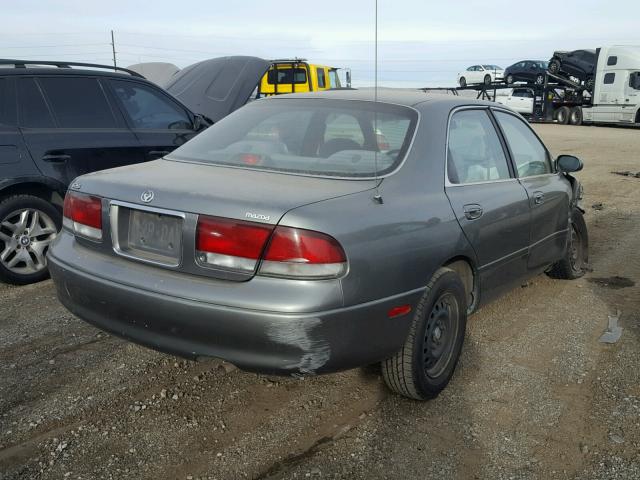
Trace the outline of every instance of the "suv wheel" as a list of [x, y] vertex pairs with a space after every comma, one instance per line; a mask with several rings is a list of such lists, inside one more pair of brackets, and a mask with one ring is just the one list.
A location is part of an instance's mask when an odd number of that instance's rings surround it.
[[507, 75], [506, 80], [507, 85], [512, 85], [514, 82], [514, 78], [512, 74], [508, 74], [510, 75]]
[[464, 339], [467, 315], [467, 307], [465, 287], [457, 273], [447, 268], [441, 268], [434, 275], [416, 309], [411, 328], [404, 345], [394, 356], [382, 362], [383, 377], [388, 387], [395, 392], [407, 397], [419, 400], [435, 398], [446, 386], [452, 377], [460, 355]]
[[538, 85], [543, 85], [544, 83], [544, 75], [542, 74], [538, 74], [535, 79], [535, 83]]
[[17, 195], [6, 198], [0, 204], [0, 280], [5, 282], [22, 285], [36, 282], [46, 279], [48, 275], [46, 256], [48, 249], [61, 227], [61, 214], [54, 206], [41, 198], [30, 195]]
[[559, 59], [553, 58], [550, 62], [548, 66], [548, 71], [553, 74], [558, 74], [560, 71], [561, 67], [561, 63]]

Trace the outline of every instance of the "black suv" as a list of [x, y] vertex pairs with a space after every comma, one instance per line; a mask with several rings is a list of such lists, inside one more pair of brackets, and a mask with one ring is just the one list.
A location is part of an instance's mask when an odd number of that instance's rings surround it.
[[209, 124], [202, 116], [195, 114], [169, 94], [131, 70], [91, 64], [11, 60], [0, 60], [0, 280], [17, 284], [27, 284], [47, 278], [46, 253], [61, 226], [63, 199], [69, 184], [75, 177], [90, 172], [159, 158], [186, 142]]

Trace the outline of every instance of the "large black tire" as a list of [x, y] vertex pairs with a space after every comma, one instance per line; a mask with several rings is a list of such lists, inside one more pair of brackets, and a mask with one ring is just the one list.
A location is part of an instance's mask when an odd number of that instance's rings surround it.
[[555, 113], [554, 116], [558, 123], [563, 125], [567, 125], [569, 122], [570, 112], [571, 114], [570, 108], [566, 106], [561, 106], [563, 107], [558, 108]]
[[583, 114], [582, 109], [580, 106], [576, 106], [571, 109], [569, 117], [569, 124], [577, 126], [582, 125], [583, 119]]
[[512, 85], [514, 82], [514, 78], [512, 74], [510, 74], [506, 76], [506, 84], [508, 85]]
[[466, 79], [465, 77], [461, 77], [459, 81], [459, 83], [461, 88], [466, 88], [467, 84]]
[[553, 74], [557, 74], [560, 72], [561, 68], [561, 63], [559, 59], [555, 58], [549, 62], [548, 69], [548, 71]]
[[489, 85], [491, 85], [492, 81], [491, 77], [488, 73], [484, 78], [484, 84], [488, 86]]
[[544, 75], [542, 74], [538, 74], [535, 79], [536, 86], [537, 85], [543, 85], [544, 83]]
[[465, 334], [467, 315], [467, 305], [465, 288], [458, 274], [447, 268], [441, 268], [434, 275], [428, 285], [416, 309], [410, 330], [404, 345], [394, 356], [382, 362], [382, 371], [385, 382], [391, 390], [401, 395], [418, 400], [426, 400], [434, 398], [444, 389], [451, 379], [460, 356]]
[[[38, 197], [25, 194], [21, 194], [8, 197], [0, 201], [0, 255], [4, 254], [5, 258], [0, 258], [0, 281], [20, 285], [35, 283], [48, 278], [49, 274], [46, 265], [46, 254], [50, 243], [61, 228], [62, 216], [59, 210], [50, 203]], [[22, 229], [18, 226], [21, 212], [29, 212], [29, 224], [26, 229]], [[11, 265], [14, 256], [28, 254], [32, 263], [29, 265], [22, 261]], [[20, 244], [23, 239], [26, 245]]]
[[585, 274], [588, 261], [588, 250], [589, 242], [587, 229], [582, 212], [574, 207], [571, 218], [571, 233], [564, 257], [550, 268], [547, 273], [551, 278], [573, 280], [581, 277]]

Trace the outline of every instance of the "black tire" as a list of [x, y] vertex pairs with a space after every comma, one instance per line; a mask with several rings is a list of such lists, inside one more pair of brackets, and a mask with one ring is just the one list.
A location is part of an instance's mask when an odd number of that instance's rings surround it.
[[547, 273], [551, 278], [573, 280], [581, 277], [585, 274], [588, 261], [588, 250], [589, 242], [587, 229], [582, 212], [574, 207], [571, 218], [571, 234], [564, 257], [552, 266]]
[[393, 391], [406, 397], [418, 400], [426, 400], [434, 398], [444, 389], [451, 379], [460, 356], [465, 334], [467, 315], [467, 304], [465, 288], [458, 274], [447, 268], [440, 268], [434, 275], [429, 283], [423, 296], [417, 306], [409, 333], [403, 347], [395, 355], [381, 363], [383, 376], [386, 384]]
[[554, 116], [558, 123], [563, 125], [567, 125], [569, 123], [570, 111], [571, 113], [570, 108], [566, 106], [559, 107], [556, 111]]
[[488, 73], [484, 78], [484, 84], [487, 85], [491, 85], [492, 81], [491, 77]]
[[466, 88], [467, 84], [466, 79], [465, 77], [461, 77], [459, 81], [459, 83], [461, 88]]
[[543, 85], [544, 83], [544, 75], [542, 74], [540, 74], [536, 76], [535, 81], [536, 85]]
[[557, 74], [560, 72], [561, 68], [561, 63], [559, 59], [553, 58], [550, 62], [548, 66], [548, 71], [553, 74]]
[[[0, 201], [0, 224], [7, 219], [16, 218], [17, 213], [27, 210], [38, 213], [42, 218], [46, 218], [48, 223], [52, 223], [55, 228], [55, 232], [42, 235], [38, 238], [32, 238], [33, 243], [38, 240], [50, 242], [61, 228], [62, 216], [59, 210], [50, 203], [36, 196], [25, 194], [21, 194], [8, 197]], [[20, 273], [19, 263], [16, 267], [9, 268], [4, 262], [0, 260], [0, 281], [20, 285], [25, 285], [41, 281], [48, 278], [49, 274], [46, 265], [46, 256], [47, 246], [40, 252], [40, 256], [45, 259], [33, 273]], [[6, 249], [13, 233], [10, 227], [0, 225], [0, 253]]]
[[571, 109], [569, 119], [569, 124], [577, 126], [582, 125], [583, 118], [583, 114], [582, 109], [580, 106], [576, 106]]
[[514, 78], [512, 74], [508, 74], [506, 78], [506, 84], [508, 85], [512, 85], [514, 82]]

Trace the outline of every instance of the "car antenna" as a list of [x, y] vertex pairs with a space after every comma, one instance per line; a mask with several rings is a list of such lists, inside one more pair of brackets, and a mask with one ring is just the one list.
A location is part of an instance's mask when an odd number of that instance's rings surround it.
[[[378, 0], [375, 0], [375, 24], [374, 47], [374, 105], [378, 100]], [[374, 151], [375, 186], [374, 202], [375, 201], [380, 204], [383, 204], [383, 199], [379, 191], [378, 162], [378, 149], [376, 144], [376, 148]], [[374, 135], [377, 145], [377, 133], [378, 129], [377, 120], [378, 113], [376, 108], [374, 108]]]

